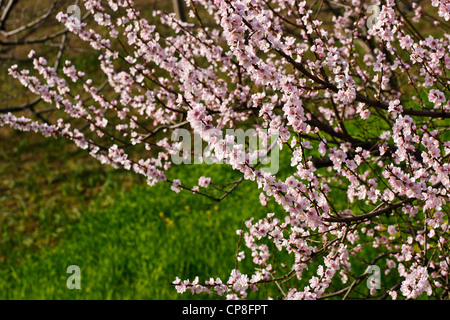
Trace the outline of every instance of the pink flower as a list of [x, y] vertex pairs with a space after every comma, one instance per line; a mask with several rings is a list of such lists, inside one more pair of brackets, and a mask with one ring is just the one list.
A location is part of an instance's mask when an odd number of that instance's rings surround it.
[[396, 300], [398, 295], [396, 291], [389, 291], [389, 294], [393, 300]]
[[428, 97], [430, 102], [434, 103], [436, 108], [440, 106], [442, 104], [446, 102], [446, 99], [444, 93], [438, 90], [433, 89], [431, 90], [430, 91]]
[[204, 188], [208, 188], [209, 185], [211, 181], [211, 178], [209, 177], [205, 177], [203, 176], [199, 178], [198, 183], [199, 186]]
[[396, 227], [395, 225], [391, 225], [389, 226], [388, 227], [388, 233], [391, 235], [395, 234], [397, 231], [396, 232]]
[[174, 179], [171, 188], [174, 192], [179, 193], [181, 191], [179, 187], [181, 185], [181, 181], [178, 179]]

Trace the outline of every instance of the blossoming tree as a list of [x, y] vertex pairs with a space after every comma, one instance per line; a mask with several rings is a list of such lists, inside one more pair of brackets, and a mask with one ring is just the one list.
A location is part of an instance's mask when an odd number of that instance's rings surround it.
[[[67, 138], [103, 163], [133, 171], [146, 177], [149, 185], [166, 181], [176, 193], [186, 189], [217, 201], [224, 199], [244, 180], [251, 180], [260, 193], [260, 206], [272, 201], [280, 208], [261, 219], [249, 219], [238, 233], [243, 244], [236, 260], [252, 259], [254, 271], [245, 273], [236, 266], [228, 279], [211, 278], [205, 281], [176, 279], [173, 284], [179, 292], [212, 293], [231, 299], [248, 297], [254, 291], [269, 283], [277, 286], [281, 299], [322, 299], [335, 296], [348, 298], [360, 283], [366, 283], [368, 294], [378, 298], [416, 298], [423, 295], [449, 299], [449, 253], [448, 236], [450, 177], [449, 155], [450, 103], [449, 1], [386, 1], [206, 0], [186, 0], [188, 19], [180, 22], [172, 13], [157, 10], [158, 25], [152, 25], [135, 10], [131, 0], [87, 1], [83, 4], [95, 21], [95, 28], [62, 11], [57, 17], [70, 31], [97, 51], [100, 66], [110, 90], [102, 91], [98, 82], [68, 60], [59, 74], [45, 59], [30, 52], [36, 75], [13, 64], [10, 74], [43, 100], [57, 108], [58, 121], [44, 122], [11, 113], [0, 113], [0, 123], [19, 130], [39, 132], [45, 136]], [[190, 187], [165, 175], [172, 166], [172, 157], [183, 152], [180, 142], [172, 136], [180, 128], [200, 136], [211, 152], [211, 162], [224, 163], [240, 173], [241, 179], [231, 182], [218, 198], [207, 191], [215, 177], [199, 177], [199, 186]], [[291, 162], [291, 174], [282, 178], [277, 172], [265, 170], [257, 159], [258, 151], [236, 142], [233, 136], [220, 134], [231, 128], [249, 129], [266, 142], [266, 156], [276, 147], [282, 150], [278, 156]], [[388, 287], [379, 282], [381, 269], [384, 275], [398, 273], [398, 282]], [[276, 144], [268, 145], [268, 136], [276, 136]], [[275, 256], [281, 260], [282, 267], [273, 263]], [[375, 255], [367, 262], [368, 252]]]

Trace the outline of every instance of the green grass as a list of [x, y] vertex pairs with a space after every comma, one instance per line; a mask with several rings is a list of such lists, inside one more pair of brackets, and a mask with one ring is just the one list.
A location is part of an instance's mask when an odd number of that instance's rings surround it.
[[[1, 298], [50, 299], [66, 298], [97, 299], [175, 299], [177, 295], [170, 283], [177, 275], [191, 278], [195, 275], [217, 274], [224, 277], [232, 265], [235, 237], [230, 237], [233, 228], [239, 225], [238, 213], [234, 215], [220, 210], [203, 210], [198, 208], [199, 203], [191, 197], [175, 196], [166, 190], [158, 188], [154, 190], [138, 187], [115, 201], [107, 210], [86, 212], [77, 225], [70, 228], [59, 244], [53, 248], [39, 251], [24, 258], [20, 265], [10, 266], [10, 270], [3, 270], [0, 282]], [[82, 282], [82, 291], [66, 289], [66, 280], [69, 275], [65, 273], [67, 266], [76, 264], [81, 268]]]
[[[227, 278], [233, 266], [238, 238], [235, 231], [241, 227], [243, 220], [253, 216], [262, 216], [266, 213], [263, 207], [254, 205], [258, 200], [258, 192], [252, 192], [251, 182], [245, 182], [233, 193], [220, 204], [186, 191], [177, 194], [171, 191], [168, 184], [163, 183], [151, 188], [138, 181], [133, 186], [125, 189], [117, 182], [121, 180], [107, 171], [105, 181], [97, 196], [92, 199], [89, 206], [79, 210], [77, 220], [62, 219], [66, 222], [58, 225], [56, 215], [51, 215], [52, 207], [45, 213], [45, 207], [38, 210], [45, 218], [36, 221], [35, 241], [48, 236], [49, 229], [58, 229], [58, 234], [52, 242], [45, 242], [35, 248], [23, 246], [23, 232], [2, 233], [6, 247], [4, 261], [0, 266], [0, 299], [164, 299], [193, 298], [190, 293], [179, 295], [170, 283], [177, 277], [193, 279], [197, 274], [206, 280], [211, 276]], [[189, 185], [194, 184], [199, 175], [213, 175], [224, 181], [234, 180], [237, 175], [225, 167], [193, 165], [185, 167], [175, 168], [176, 176]], [[66, 286], [66, 280], [70, 275], [65, 272], [69, 265], [79, 265], [81, 272], [81, 290], [69, 290]], [[75, 170], [65, 177], [72, 181], [89, 180], [89, 176]], [[51, 155], [51, 148], [59, 145], [59, 141], [52, 141], [45, 149]], [[70, 192], [65, 194], [68, 201], [74, 197], [77, 192]], [[25, 217], [19, 221], [23, 223], [31, 218], [32, 212]]]

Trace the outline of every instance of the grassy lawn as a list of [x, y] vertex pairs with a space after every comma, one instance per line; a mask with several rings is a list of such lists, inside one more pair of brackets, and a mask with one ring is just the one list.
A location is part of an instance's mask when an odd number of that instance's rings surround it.
[[[266, 209], [258, 205], [258, 192], [252, 191], [251, 182], [245, 182], [222, 202], [217, 203], [186, 191], [175, 194], [165, 182], [152, 188], [145, 186], [144, 182], [125, 173], [104, 168], [96, 168], [97, 164], [86, 159], [79, 161], [83, 154], [74, 153], [63, 141], [47, 140], [45, 146], [33, 140], [39, 138], [14, 132], [13, 136], [21, 141], [13, 156], [3, 149], [2, 176], [11, 175], [9, 185], [4, 181], [7, 191], [2, 193], [2, 242], [0, 272], [0, 299], [163, 299], [192, 298], [191, 294], [179, 295], [170, 283], [178, 276], [183, 279], [193, 279], [197, 274], [207, 280], [210, 276], [226, 278], [233, 267], [238, 239], [235, 231], [241, 227], [244, 218], [263, 216]], [[231, 181], [237, 177], [235, 173], [222, 166], [193, 165], [176, 168], [173, 174], [188, 184], [194, 184], [200, 175], [211, 175], [222, 181]], [[79, 265], [81, 272], [81, 290], [68, 290], [65, 281], [70, 275], [65, 272], [69, 265]], [[30, 166], [14, 173], [13, 163], [32, 152], [40, 152]], [[50, 167], [50, 160], [60, 164], [60, 168]], [[10, 199], [23, 198], [16, 203]]]

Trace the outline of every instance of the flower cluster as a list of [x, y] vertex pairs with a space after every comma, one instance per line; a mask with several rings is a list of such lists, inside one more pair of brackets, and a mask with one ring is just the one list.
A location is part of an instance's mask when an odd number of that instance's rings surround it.
[[[18, 130], [39, 132], [45, 136], [62, 136], [72, 141], [103, 163], [130, 170], [146, 177], [149, 185], [166, 181], [176, 193], [187, 190], [220, 202], [245, 180], [252, 181], [266, 215], [248, 219], [238, 234], [244, 245], [236, 255], [236, 265], [227, 280], [212, 278], [205, 282], [176, 279], [173, 283], [178, 292], [215, 294], [230, 299], [246, 298], [270, 284], [283, 299], [323, 299], [334, 296], [351, 297], [356, 288], [364, 287], [367, 266], [375, 265], [385, 268], [382, 274], [396, 277], [398, 283], [386, 284], [379, 289], [363, 288], [367, 297], [417, 298], [423, 294], [448, 298], [450, 257], [448, 253], [450, 174], [450, 144], [448, 140], [450, 111], [450, 35], [446, 33], [450, 10], [447, 1], [432, 0], [430, 6], [419, 1], [410, 7], [399, 1], [384, 1], [373, 27], [366, 27], [368, 3], [359, 0], [349, 1], [345, 4], [286, 0], [204, 0], [186, 1], [190, 19], [181, 22], [173, 13], [154, 11], [155, 25], [144, 19], [129, 0], [109, 0], [106, 6], [99, 1], [85, 0], [85, 9], [90, 12], [97, 27], [75, 22], [63, 12], [57, 15], [58, 20], [96, 52], [105, 83], [99, 83], [67, 60], [61, 73], [31, 51], [35, 75], [14, 65], [8, 73], [45, 102], [55, 105], [59, 116], [54, 125], [11, 114], [0, 114], [0, 123]], [[224, 163], [243, 177], [227, 184], [230, 188], [212, 188], [215, 178], [199, 176], [198, 185], [190, 186], [171, 176], [170, 156], [179, 152], [181, 144], [169, 138], [177, 128], [188, 128], [207, 145], [211, 162]], [[266, 149], [281, 148], [280, 158], [287, 159], [287, 168], [280, 174], [266, 170], [254, 161], [255, 153], [222, 132], [228, 128], [250, 128], [266, 143]], [[267, 141], [269, 135], [278, 137], [272, 147]], [[248, 262], [254, 267], [250, 270], [239, 269]], [[211, 189], [224, 191], [220, 197]]]

